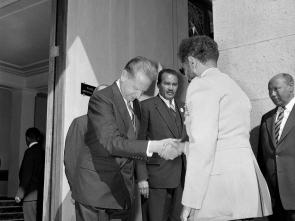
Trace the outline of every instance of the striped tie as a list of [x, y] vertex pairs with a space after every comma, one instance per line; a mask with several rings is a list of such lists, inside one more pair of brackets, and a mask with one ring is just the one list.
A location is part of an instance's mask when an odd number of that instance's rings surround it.
[[131, 102], [127, 102], [127, 106], [130, 112], [131, 112], [131, 117], [130, 115], [132, 123], [132, 125], [135, 132], [136, 130], [135, 115], [134, 112], [132, 105], [131, 107]]
[[279, 136], [280, 126], [284, 116], [284, 107], [279, 107], [278, 110], [278, 116], [276, 122], [275, 120], [274, 128], [274, 132], [276, 144], [278, 144], [279, 138]]

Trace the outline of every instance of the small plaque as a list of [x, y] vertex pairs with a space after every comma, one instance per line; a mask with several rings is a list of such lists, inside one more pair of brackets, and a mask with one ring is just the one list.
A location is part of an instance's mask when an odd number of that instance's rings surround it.
[[91, 96], [93, 93], [96, 87], [83, 83], [81, 83], [81, 93], [82, 95]]

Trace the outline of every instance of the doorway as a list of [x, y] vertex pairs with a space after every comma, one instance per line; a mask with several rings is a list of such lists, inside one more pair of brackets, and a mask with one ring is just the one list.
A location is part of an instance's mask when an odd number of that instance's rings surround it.
[[[18, 187], [18, 171], [26, 149], [25, 138], [25, 131], [30, 127], [36, 127], [43, 133], [46, 138], [46, 144], [44, 144], [46, 153], [46, 162], [45, 171], [51, 171], [51, 151], [53, 139], [52, 133], [54, 124], [53, 122], [55, 112], [53, 99], [57, 85], [56, 80], [58, 79], [56, 73], [61, 61], [57, 61], [58, 51], [55, 46], [59, 39], [57, 39], [57, 11], [56, 0], [11, 0], [7, 1], [1, 1], [0, 7], [0, 96], [2, 104], [0, 108], [0, 130], [6, 133], [1, 133], [0, 142], [5, 145], [0, 145], [0, 208], [2, 199], [6, 205], [13, 203], [15, 194]], [[43, 216], [48, 220], [51, 220], [48, 214], [50, 197], [46, 188], [44, 188], [46, 199]], [[3, 213], [8, 210], [0, 209], [0, 220], [15, 218]], [[50, 176], [46, 176], [44, 183], [50, 188]], [[16, 218], [22, 218], [21, 210], [17, 209], [18, 214]], [[7, 212], [11, 215], [11, 209]]]

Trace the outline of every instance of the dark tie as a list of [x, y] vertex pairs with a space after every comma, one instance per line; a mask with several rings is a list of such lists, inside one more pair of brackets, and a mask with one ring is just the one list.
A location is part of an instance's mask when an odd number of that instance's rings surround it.
[[171, 114], [172, 115], [175, 120], [177, 116], [176, 117], [176, 113], [173, 108], [170, 107], [169, 109]]
[[279, 107], [278, 110], [278, 116], [276, 122], [275, 120], [274, 128], [274, 132], [276, 144], [278, 144], [279, 138], [279, 134], [280, 128], [284, 115], [284, 107]]
[[170, 105], [169, 110], [172, 115], [174, 118], [175, 120], [177, 116], [176, 117], [176, 112], [174, 108], [173, 109], [172, 100], [170, 100], [169, 103]]

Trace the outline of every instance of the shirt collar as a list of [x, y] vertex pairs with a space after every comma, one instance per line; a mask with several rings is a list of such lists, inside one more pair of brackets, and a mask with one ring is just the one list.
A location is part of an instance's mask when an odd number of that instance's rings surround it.
[[170, 103], [170, 100], [166, 99], [162, 96], [161, 95], [160, 93], [159, 96], [164, 102], [167, 106], [169, 108], [173, 108], [171, 109], [175, 110], [175, 104], [174, 97], [171, 101]]
[[295, 97], [293, 97], [285, 107], [285, 111], [286, 110], [289, 112], [291, 112], [295, 103]]
[[36, 144], [38, 144], [38, 142], [34, 141], [36, 142], [33, 142], [29, 144], [29, 148]]
[[[118, 79], [116, 82], [117, 85], [121, 94], [124, 101], [127, 106], [128, 104], [128, 102], [124, 97], [121, 90], [120, 84], [120, 80]], [[129, 103], [133, 109], [133, 102], [129, 102]]]
[[213, 68], [209, 68], [204, 71], [201, 75], [201, 77], [203, 77], [209, 72], [212, 70], [216, 70], [218, 68], [214, 67], [211, 67]]

